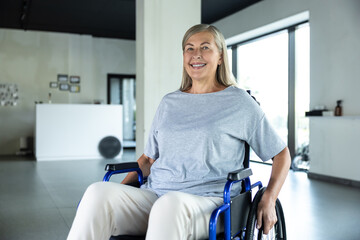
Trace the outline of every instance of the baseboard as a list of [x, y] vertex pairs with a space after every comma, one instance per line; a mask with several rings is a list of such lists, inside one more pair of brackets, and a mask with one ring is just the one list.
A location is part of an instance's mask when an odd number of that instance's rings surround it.
[[0, 161], [25, 161], [23, 160], [35, 161], [35, 159], [34, 155], [0, 155]]
[[360, 188], [360, 181], [358, 181], [347, 179], [335, 177], [325, 175], [314, 173], [308, 172], [308, 178], [311, 179], [324, 181], [332, 183], [344, 185], [353, 187], [358, 188]]

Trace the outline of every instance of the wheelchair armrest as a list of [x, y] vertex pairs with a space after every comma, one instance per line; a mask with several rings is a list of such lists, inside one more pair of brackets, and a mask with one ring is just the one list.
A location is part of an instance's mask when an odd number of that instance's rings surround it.
[[125, 173], [129, 172], [136, 171], [138, 175], [138, 181], [140, 185], [142, 185], [144, 180], [144, 178], [141, 170], [137, 162], [125, 162], [127, 163], [108, 164], [106, 165], [105, 170], [107, 171], [103, 179], [105, 182], [109, 181], [112, 175], [117, 174]]
[[137, 162], [124, 162], [126, 163], [109, 164], [106, 165], [105, 168], [106, 171], [113, 171], [129, 169], [139, 168], [139, 166]]
[[238, 181], [246, 178], [252, 175], [253, 174], [251, 169], [249, 168], [244, 168], [240, 169], [233, 171], [229, 173], [228, 174], [227, 180]]

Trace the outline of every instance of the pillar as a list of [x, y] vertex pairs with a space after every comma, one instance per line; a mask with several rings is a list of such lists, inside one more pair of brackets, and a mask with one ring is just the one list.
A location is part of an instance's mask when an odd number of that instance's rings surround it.
[[137, 107], [136, 112], [136, 156], [138, 158], [143, 153], [155, 112], [163, 96], [168, 93], [179, 89], [181, 83], [183, 66], [182, 61], [182, 38], [188, 28], [201, 22], [201, 0], [136, 0], [136, 103]]

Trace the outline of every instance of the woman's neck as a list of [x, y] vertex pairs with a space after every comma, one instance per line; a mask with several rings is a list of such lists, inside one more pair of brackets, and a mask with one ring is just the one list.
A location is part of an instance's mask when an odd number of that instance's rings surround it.
[[196, 94], [200, 94], [216, 92], [220, 91], [225, 89], [226, 87], [215, 82], [211, 83], [212, 84], [206, 83], [202, 83], [195, 81], [194, 80], [190, 89], [186, 91], [187, 93]]

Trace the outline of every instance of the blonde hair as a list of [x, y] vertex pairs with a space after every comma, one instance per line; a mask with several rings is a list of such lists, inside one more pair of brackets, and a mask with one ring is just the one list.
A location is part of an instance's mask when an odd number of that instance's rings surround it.
[[[216, 81], [221, 85], [226, 87], [236, 85], [236, 82], [234, 77], [230, 70], [228, 59], [226, 43], [224, 38], [221, 32], [215, 27], [211, 25], [203, 24], [199, 24], [190, 28], [185, 34], [183, 38], [182, 45], [182, 50], [184, 51], [186, 43], [190, 37], [197, 33], [202, 32], [207, 32], [211, 33], [222, 57], [222, 64], [219, 65], [216, 71]], [[192, 85], [192, 80], [186, 71], [184, 66], [183, 71], [182, 81], [180, 89], [181, 91], [185, 91], [190, 89]]]

